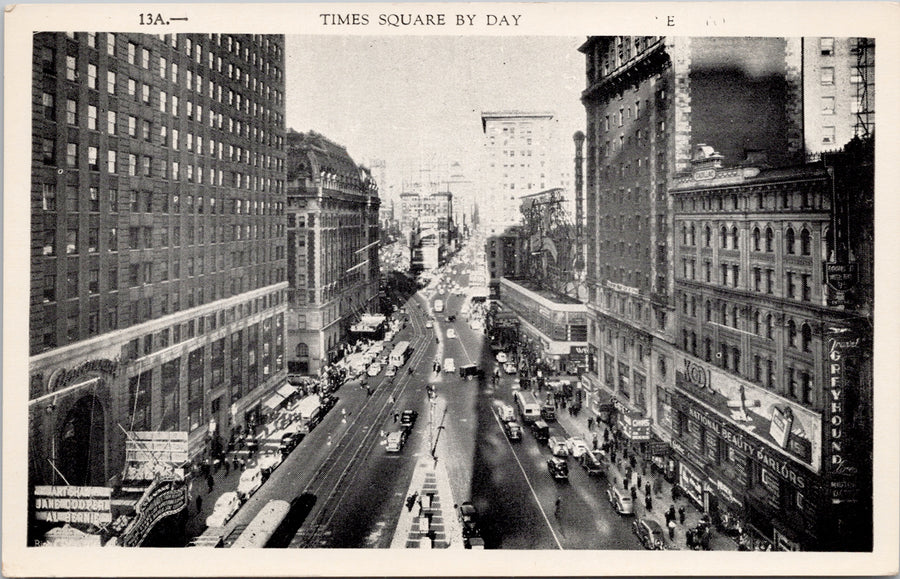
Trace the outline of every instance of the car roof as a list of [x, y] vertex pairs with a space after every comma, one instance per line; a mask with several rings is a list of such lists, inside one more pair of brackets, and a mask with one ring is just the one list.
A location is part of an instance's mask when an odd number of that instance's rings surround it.
[[650, 531], [662, 533], [662, 529], [658, 522], [654, 520], [646, 518], [642, 518], [639, 523], [647, 526]]

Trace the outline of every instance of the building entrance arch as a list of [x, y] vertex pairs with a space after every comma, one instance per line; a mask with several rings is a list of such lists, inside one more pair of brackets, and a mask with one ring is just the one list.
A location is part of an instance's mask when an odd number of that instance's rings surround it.
[[57, 435], [56, 467], [71, 485], [94, 486], [104, 486], [106, 482], [106, 436], [105, 411], [99, 399], [93, 395], [86, 395], [79, 399], [70, 409], [61, 423]]

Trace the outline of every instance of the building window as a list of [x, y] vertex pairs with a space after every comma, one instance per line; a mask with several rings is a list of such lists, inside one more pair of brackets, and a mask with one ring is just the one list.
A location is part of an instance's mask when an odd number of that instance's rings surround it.
[[831, 96], [826, 96], [821, 98], [821, 104], [822, 108], [821, 113], [824, 115], [831, 115], [835, 114], [835, 97]]
[[97, 147], [93, 146], [88, 146], [88, 152], [89, 170], [95, 171], [99, 171], [98, 152]]
[[807, 302], [811, 301], [811, 295], [810, 274], [801, 274], [801, 299]]
[[834, 37], [824, 37], [819, 39], [820, 49], [820, 56], [832, 56], [834, 53]]
[[97, 113], [98, 115], [97, 107], [93, 105], [88, 105], [88, 128], [92, 130], [97, 130]]
[[795, 234], [793, 228], [788, 228], [785, 234], [785, 242], [786, 252], [791, 255], [795, 254]]
[[834, 67], [822, 67], [820, 70], [820, 79], [822, 85], [834, 85]]
[[109, 150], [108, 153], [107, 165], [107, 169], [108, 173], [112, 174], [116, 173], [116, 169], [117, 153], [115, 150]]
[[108, 247], [108, 251], [113, 252], [118, 251], [118, 237], [117, 228], [109, 228]]
[[765, 233], [765, 251], [770, 252], [774, 251], [773, 247], [774, 243], [774, 233], [771, 228], [767, 227]]
[[801, 254], [805, 256], [811, 255], [811, 235], [808, 229], [801, 229]]
[[77, 101], [72, 99], [67, 99], [66, 104], [66, 114], [67, 124], [74, 126], [77, 126]]
[[136, 176], [137, 172], [137, 156], [133, 154], [128, 154], [128, 176]]
[[42, 161], [44, 165], [52, 166], [56, 164], [55, 149], [56, 144], [54, 139], [41, 139]]
[[42, 184], [42, 209], [46, 211], [56, 211], [57, 207], [56, 192], [56, 186], [53, 184]]
[[90, 89], [97, 90], [97, 66], [93, 64], [89, 63], [88, 66], [88, 85]]
[[66, 157], [67, 165], [70, 167], [77, 167], [78, 145], [74, 143], [67, 143]]
[[66, 56], [66, 79], [73, 81], [77, 80], [77, 60], [75, 56]]
[[827, 145], [834, 145], [836, 141], [835, 132], [835, 126], [822, 126], [822, 144]]

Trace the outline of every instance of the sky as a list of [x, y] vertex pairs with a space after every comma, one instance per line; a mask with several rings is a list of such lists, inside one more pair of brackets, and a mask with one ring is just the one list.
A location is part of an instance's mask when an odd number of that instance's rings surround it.
[[337, 35], [333, 36], [287, 36], [286, 45], [286, 126], [301, 132], [313, 130], [346, 147], [356, 163], [369, 163], [374, 159], [384, 159], [392, 176], [417, 172], [420, 165], [455, 160], [474, 170], [482, 145], [481, 111], [512, 110], [553, 111], [559, 120], [558, 132], [562, 145], [574, 151], [571, 135], [577, 130], [584, 130], [584, 110], [579, 99], [585, 83], [583, 55], [577, 51], [585, 37], [466, 37], [458, 36], [402, 37]]

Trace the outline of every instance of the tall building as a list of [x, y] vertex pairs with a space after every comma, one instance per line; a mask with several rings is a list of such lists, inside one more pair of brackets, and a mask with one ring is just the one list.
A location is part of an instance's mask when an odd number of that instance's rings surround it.
[[502, 231], [506, 226], [518, 224], [521, 220], [519, 200], [521, 196], [551, 188], [561, 186], [562, 172], [570, 172], [570, 166], [559, 162], [559, 151], [554, 150], [556, 122], [552, 112], [537, 112], [500, 111], [482, 113], [481, 117], [484, 136], [484, 151], [481, 182], [484, 190], [480, 192], [480, 219], [496, 231]]
[[377, 311], [379, 272], [379, 207], [378, 187], [367, 169], [356, 164], [343, 147], [314, 132], [302, 133], [290, 131], [287, 137], [288, 172], [287, 205], [287, 274], [290, 289], [287, 322], [288, 369], [290, 374], [318, 374], [323, 367], [340, 355], [340, 348], [349, 336], [350, 328], [364, 313]]
[[803, 47], [804, 140], [807, 153], [838, 150], [855, 136], [863, 137], [874, 132], [874, 64], [874, 38], [856, 38], [812, 37], [802, 39]]
[[187, 432], [189, 458], [200, 459], [234, 430], [259, 423], [262, 401], [284, 384], [283, 347], [285, 301], [284, 202], [284, 41], [282, 36], [205, 34], [151, 35], [116, 33], [41, 33], [34, 36], [33, 81], [32, 239], [30, 325], [29, 483], [115, 486], [123, 474], [127, 432], [152, 431]]
[[[829, 548], [818, 527], [834, 512], [823, 508], [826, 501], [814, 488], [829, 481], [818, 476], [826, 455], [823, 443], [824, 412], [823, 313], [823, 242], [830, 209], [822, 199], [824, 168], [789, 169], [804, 158], [804, 114], [810, 107], [803, 90], [808, 78], [803, 38], [759, 38], [591, 37], [580, 49], [586, 56], [587, 88], [581, 95], [587, 114], [585, 199], [586, 267], [590, 317], [588, 370], [583, 377], [590, 406], [600, 418], [616, 424], [701, 507], [715, 515], [720, 524], [747, 523], [779, 548]], [[789, 360], [777, 343], [755, 344], [751, 316], [754, 302], [778, 320], [794, 319], [794, 341], [813, 349]], [[780, 240], [792, 229], [797, 255], [778, 260], [750, 249], [752, 243], [771, 244], [770, 253], [788, 253]], [[695, 255], [682, 249], [707, 235], [720, 249], [699, 245]], [[704, 193], [680, 194], [688, 175]], [[755, 284], [772, 288], [772, 295], [755, 298]], [[758, 374], [764, 380], [773, 373], [780, 387], [754, 381]], [[784, 398], [784, 379], [798, 394]], [[650, 421], [650, 432], [632, 427]], [[790, 367], [794, 378], [783, 377]]]

